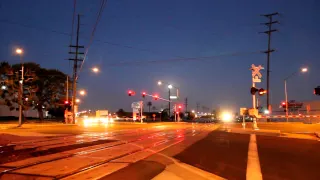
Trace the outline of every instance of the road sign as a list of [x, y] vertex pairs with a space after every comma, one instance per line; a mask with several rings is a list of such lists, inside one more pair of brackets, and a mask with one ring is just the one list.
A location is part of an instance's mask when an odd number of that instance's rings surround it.
[[262, 65], [256, 66], [253, 64], [252, 63], [250, 70], [252, 70], [252, 81], [256, 83], [260, 83], [261, 82], [262, 74], [261, 75], [260, 70], [264, 69], [264, 67], [260, 66]]
[[247, 108], [240, 108], [240, 115], [243, 116], [248, 114], [248, 112]]
[[131, 104], [131, 108], [134, 109], [140, 109], [140, 102], [134, 102]]
[[177, 99], [179, 97], [175, 96], [170, 96], [170, 99]]

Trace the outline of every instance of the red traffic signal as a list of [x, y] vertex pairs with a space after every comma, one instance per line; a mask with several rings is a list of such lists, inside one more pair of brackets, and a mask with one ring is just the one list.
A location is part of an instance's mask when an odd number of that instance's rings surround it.
[[145, 98], [146, 94], [146, 92], [142, 92], [142, 97]]
[[64, 104], [69, 104], [69, 101], [65, 101]]
[[258, 90], [257, 88], [253, 87], [251, 87], [250, 92], [253, 96]]
[[259, 94], [261, 96], [267, 93], [267, 90], [264, 90], [262, 87], [261, 90], [260, 88], [258, 92]]
[[135, 92], [131, 90], [128, 91], [128, 96], [136, 95], [135, 94]]
[[319, 86], [315, 88], [314, 89], [314, 94], [316, 95], [320, 95], [320, 86]]
[[251, 87], [250, 92], [252, 95], [256, 95], [255, 94], [257, 91], [260, 96], [261, 96], [267, 93], [267, 91], [262, 88], [258, 89], [254, 87]]
[[179, 110], [183, 108], [182, 107], [180, 104], [178, 107]]
[[282, 102], [281, 105], [282, 108], [286, 108], [286, 102]]
[[154, 97], [154, 100], [158, 100], [159, 98], [159, 96], [157, 95], [152, 96]]

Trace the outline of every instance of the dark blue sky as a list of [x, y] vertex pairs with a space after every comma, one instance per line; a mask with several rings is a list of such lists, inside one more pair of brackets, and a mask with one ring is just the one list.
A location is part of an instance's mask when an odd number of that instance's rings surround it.
[[[131, 102], [139, 100], [141, 96], [129, 97], [125, 94], [128, 89], [133, 89], [140, 93], [143, 89], [150, 93], [157, 92], [162, 96], [167, 96], [166, 89], [158, 87], [155, 82], [160, 79], [172, 83], [181, 88], [181, 98], [188, 97], [190, 109], [195, 107], [197, 102], [208, 107], [237, 108], [251, 105], [251, 96], [249, 92], [251, 85], [251, 74], [249, 70], [251, 63], [266, 65], [266, 55], [261, 53], [246, 55], [213, 57], [205, 60], [181, 61], [165, 61], [181, 57], [193, 57], [216, 56], [224, 54], [256, 52], [267, 48], [267, 35], [257, 33], [268, 29], [260, 24], [268, 20], [259, 14], [278, 12], [282, 15], [275, 18], [282, 23], [274, 26], [281, 32], [273, 33], [271, 46], [277, 50], [271, 57], [271, 101], [274, 105], [284, 99], [283, 78], [305, 65], [311, 70], [306, 74], [296, 76], [288, 81], [288, 87], [289, 99], [304, 100], [318, 99], [312, 93], [315, 86], [320, 85], [319, 79], [320, 57], [319, 45], [320, 37], [320, 2], [316, 0], [240, 0], [135, 0], [109, 0], [105, 8], [93, 39], [101, 41], [120, 44], [115, 45], [94, 41], [89, 50], [88, 58], [81, 73], [78, 87], [88, 89], [88, 96], [83, 99], [82, 108], [104, 108], [115, 110], [122, 108], [129, 110]], [[70, 33], [73, 7], [73, 0], [34, 0], [30, 1], [20, 0], [2, 0], [0, 6], [0, 60], [18, 64], [18, 57], [13, 55], [13, 49], [18, 46], [25, 48], [25, 61], [34, 61], [47, 68], [57, 68], [71, 75], [72, 65], [67, 62], [70, 38], [65, 35], [49, 32], [49, 30]], [[81, 25], [81, 44], [88, 46], [90, 34], [98, 12], [100, 0], [77, 0], [77, 13], [83, 14]], [[95, 65], [100, 66], [102, 72], [98, 75], [92, 74], [88, 69]], [[146, 63], [119, 65], [119, 62], [150, 61], [157, 60], [157, 63]], [[30, 28], [10, 23], [8, 21], [37, 28]], [[263, 83], [257, 85], [265, 88], [267, 80], [263, 79]], [[159, 101], [154, 103], [159, 109], [161, 104], [167, 104]]]

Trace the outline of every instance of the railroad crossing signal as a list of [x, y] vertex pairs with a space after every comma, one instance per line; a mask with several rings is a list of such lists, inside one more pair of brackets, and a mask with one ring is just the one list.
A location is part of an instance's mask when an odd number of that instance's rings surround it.
[[250, 92], [252, 95], [255, 95], [256, 92], [258, 92], [260, 96], [261, 96], [267, 93], [267, 90], [265, 90], [262, 88], [258, 89], [254, 87], [251, 87]]
[[320, 86], [319, 86], [315, 88], [314, 89], [314, 94], [316, 95], [320, 95]]
[[142, 97], [145, 98], [146, 94], [146, 92], [142, 92]]

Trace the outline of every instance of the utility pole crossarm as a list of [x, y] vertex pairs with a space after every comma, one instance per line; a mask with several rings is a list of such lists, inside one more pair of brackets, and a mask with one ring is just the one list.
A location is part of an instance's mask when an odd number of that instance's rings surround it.
[[267, 26], [268, 28], [268, 30], [261, 33], [264, 33], [268, 35], [268, 47], [267, 51], [263, 52], [267, 54], [267, 106], [269, 109], [270, 101], [270, 95], [269, 97], [270, 89], [270, 57], [271, 53], [275, 51], [276, 50], [271, 49], [271, 37], [272, 33], [278, 31], [277, 29], [272, 29], [272, 25], [280, 22], [276, 21], [278, 20], [273, 21], [273, 16], [279, 15], [279, 13], [278, 12], [267, 14], [261, 15], [269, 19], [269, 22], [264, 23], [260, 23]]

